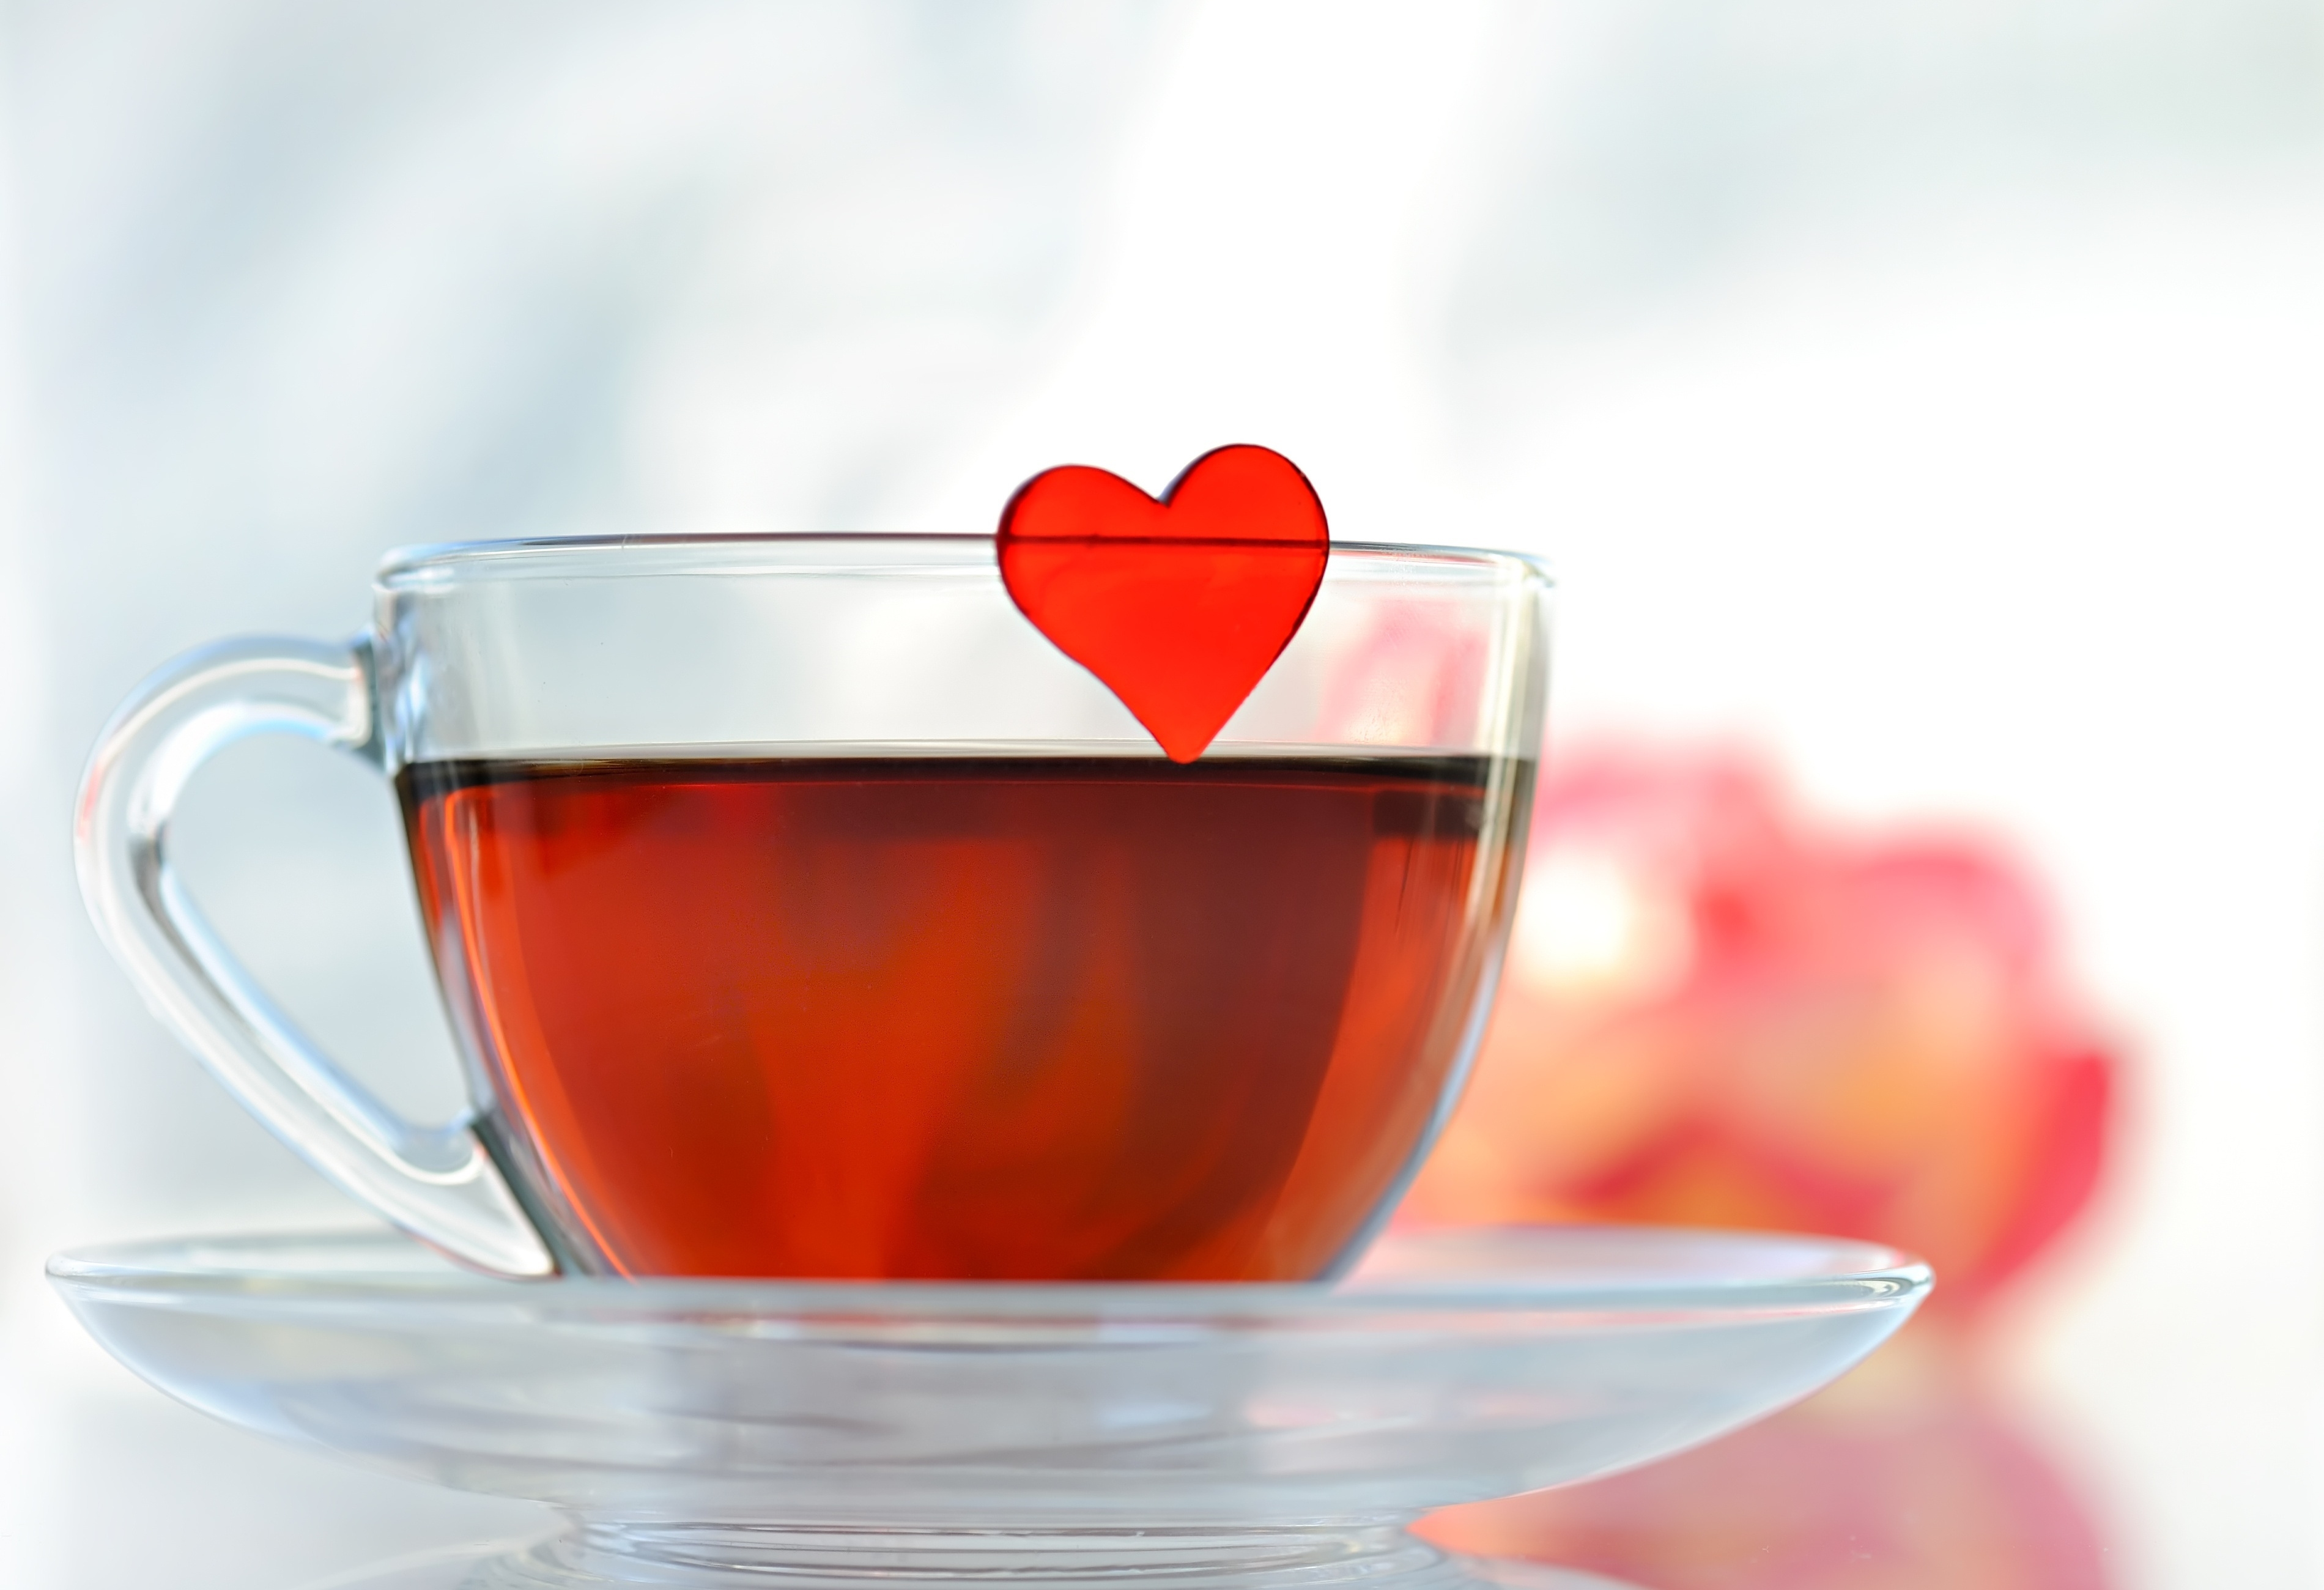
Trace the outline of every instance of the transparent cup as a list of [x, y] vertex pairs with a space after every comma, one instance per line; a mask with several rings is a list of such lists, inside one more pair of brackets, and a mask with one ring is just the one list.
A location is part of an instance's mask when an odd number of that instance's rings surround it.
[[[377, 576], [374, 627], [349, 645], [254, 638], [197, 649], [147, 679], [106, 728], [86, 774], [75, 825], [82, 889], [99, 930], [155, 1011], [256, 1117], [338, 1186], [450, 1257], [489, 1273], [951, 1279], [1305, 1280], [1341, 1272], [1370, 1238], [1441, 1124], [1480, 1035], [1516, 891], [1545, 688], [1546, 579], [1510, 554], [1335, 543], [1319, 595], [1294, 641], [1197, 763], [1172, 764], [1103, 685], [1049, 644], [1010, 602], [988, 538], [764, 536], [482, 542], [392, 556]], [[362, 756], [397, 784], [436, 965], [463, 1059], [471, 1109], [442, 1126], [401, 1120], [337, 1067], [234, 961], [170, 864], [170, 814], [197, 767], [231, 740], [270, 731], [305, 736]]]

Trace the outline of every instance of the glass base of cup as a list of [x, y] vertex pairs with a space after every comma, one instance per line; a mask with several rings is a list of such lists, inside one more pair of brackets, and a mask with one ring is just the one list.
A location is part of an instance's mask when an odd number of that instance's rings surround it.
[[406, 1561], [332, 1581], [321, 1590], [950, 1590], [999, 1582], [1062, 1590], [1312, 1590], [1355, 1583], [1387, 1590], [1637, 1590], [1603, 1577], [1540, 1564], [1489, 1560], [1444, 1553], [1391, 1524], [1347, 1524], [1236, 1531], [1091, 1528], [1063, 1531], [891, 1530], [761, 1525], [621, 1523], [584, 1518], [531, 1545], [473, 1548]]
[[1213, 1590], [1268, 1590], [1362, 1580], [1420, 1589], [1443, 1576], [1444, 1555], [1393, 1524], [1224, 1531], [1193, 1529], [1089, 1528], [1063, 1530], [884, 1529], [702, 1524], [620, 1524], [584, 1521], [527, 1554], [549, 1585], [600, 1582], [693, 1585], [762, 1585], [774, 1578], [800, 1590], [861, 1590], [866, 1586], [1010, 1583], [1060, 1586], [1159, 1583]]

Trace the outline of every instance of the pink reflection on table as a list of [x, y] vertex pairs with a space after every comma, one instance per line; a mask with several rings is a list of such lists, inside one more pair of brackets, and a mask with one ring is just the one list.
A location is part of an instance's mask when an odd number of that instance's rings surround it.
[[2109, 1582], [2103, 1544], [2085, 1503], [2065, 1475], [1970, 1373], [1937, 1330], [1911, 1329], [1845, 1381], [1805, 1403], [1692, 1453], [1606, 1481], [1438, 1512], [1422, 1529], [1439, 1544], [1481, 1555], [1551, 1562], [1607, 1574], [1653, 1590], [2102, 1590]]

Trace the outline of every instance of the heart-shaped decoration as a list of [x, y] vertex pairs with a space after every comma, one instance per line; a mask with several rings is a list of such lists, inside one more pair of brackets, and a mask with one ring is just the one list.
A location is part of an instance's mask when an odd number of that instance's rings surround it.
[[1328, 559], [1329, 534], [1323, 510], [1310, 483], [1289, 460], [1265, 447], [1238, 444], [1206, 453], [1182, 473], [1158, 501], [1109, 471], [1073, 464], [1044, 471], [1018, 490], [1003, 511], [997, 538], [1001, 576], [1017, 606], [1052, 642], [1105, 683], [1176, 762], [1191, 762], [1201, 755], [1296, 635], [1315, 597]]

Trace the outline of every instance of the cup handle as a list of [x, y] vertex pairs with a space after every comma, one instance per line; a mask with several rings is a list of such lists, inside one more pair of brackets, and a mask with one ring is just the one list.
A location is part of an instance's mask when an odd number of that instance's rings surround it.
[[404, 1121], [331, 1062], [251, 979], [203, 919], [169, 859], [169, 820], [194, 770], [228, 743], [254, 733], [286, 732], [343, 749], [383, 767], [368, 640], [341, 647], [290, 639], [247, 638], [188, 652], [149, 676], [105, 728], [85, 774], [76, 808], [76, 861], [84, 898], [100, 933], [152, 1008], [240, 1102], [328, 1180], [406, 1230], [468, 1265], [509, 1277], [552, 1275], [557, 1264], [466, 1116], [442, 1127], [423, 1128]]

